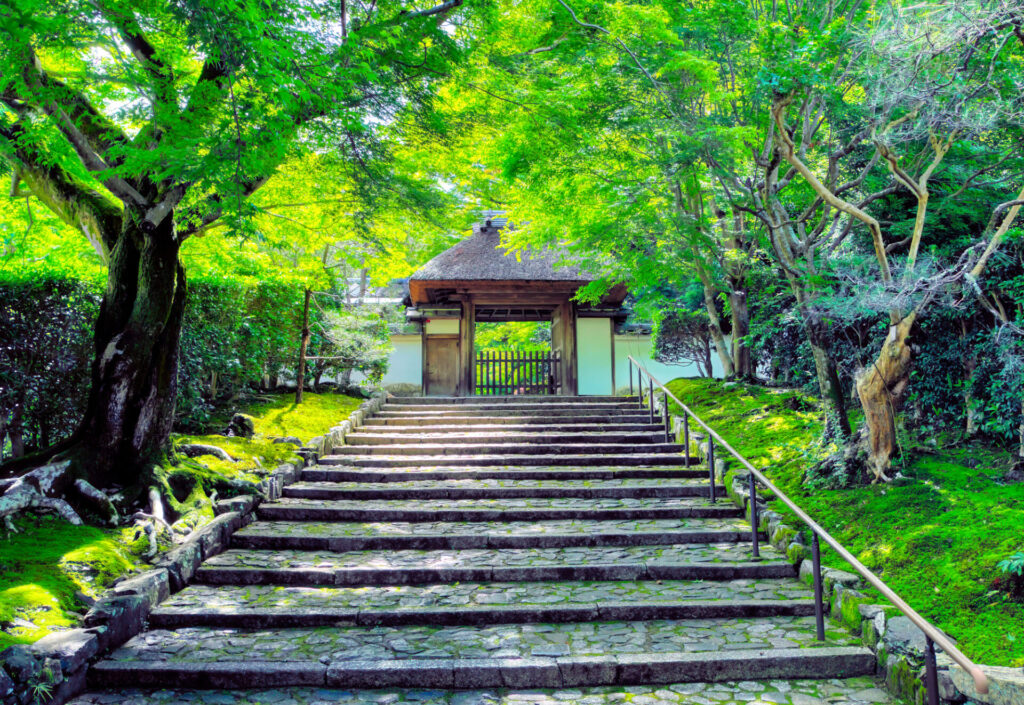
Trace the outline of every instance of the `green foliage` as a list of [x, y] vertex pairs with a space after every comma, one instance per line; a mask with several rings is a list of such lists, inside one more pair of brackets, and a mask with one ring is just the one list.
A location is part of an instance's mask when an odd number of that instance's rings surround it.
[[485, 350], [509, 350], [539, 352], [550, 350], [551, 334], [551, 324], [546, 322], [509, 322], [507, 323], [477, 323], [474, 332], [474, 339], [475, 351], [479, 353]]
[[[957, 448], [922, 444], [917, 458], [907, 463], [902, 472], [911, 480], [904, 485], [871, 485], [839, 490], [810, 490], [802, 480], [807, 467], [825, 457], [831, 450], [820, 445], [821, 421], [806, 397], [793, 391], [708, 380], [675, 379], [668, 387], [737, 449], [910, 604], [941, 629], [953, 636], [970, 657], [988, 664], [1019, 667], [1024, 665], [1024, 608], [1008, 599], [1005, 592], [991, 589], [993, 567], [1020, 546], [1020, 528], [1024, 523], [1024, 484], [1006, 484], [1001, 480], [1011, 461], [1005, 452], [979, 444]], [[849, 569], [837, 555], [825, 548], [822, 561], [834, 568]], [[787, 509], [775, 501], [772, 508], [786, 515]], [[797, 528], [800, 522], [791, 517], [788, 523]]]
[[0, 457], [48, 446], [66, 437], [82, 415], [89, 386], [89, 366], [92, 356], [91, 328], [99, 307], [99, 294], [95, 287], [75, 280], [43, 279], [35, 281], [21, 279], [0, 285], [0, 388]]
[[998, 563], [997, 566], [1002, 572], [1020, 577], [1024, 577], [1024, 553], [1018, 552], [1006, 559]]

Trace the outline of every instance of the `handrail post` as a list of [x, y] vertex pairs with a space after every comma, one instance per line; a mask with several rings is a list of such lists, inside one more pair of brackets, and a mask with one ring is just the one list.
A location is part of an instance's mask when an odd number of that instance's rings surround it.
[[820, 548], [818, 534], [812, 530], [812, 555], [815, 602], [816, 630], [817, 641], [825, 641], [822, 575], [820, 557]]
[[715, 463], [714, 442], [710, 435], [708, 437], [708, 460], [710, 484], [710, 501], [715, 504], [717, 500], [716, 492], [715, 471]]
[[925, 655], [926, 673], [925, 680], [928, 705], [939, 705], [936, 656], [934, 643], [930, 637], [926, 635], [926, 644]]
[[638, 366], [637, 371], [637, 383], [638, 409], [643, 410], [644, 403], [643, 405], [644, 394], [642, 380], [642, 374], [640, 369]]
[[632, 396], [634, 391], [633, 380], [633, 364], [631, 360], [628, 360], [628, 369], [630, 396]]
[[759, 549], [759, 526], [757, 500], [756, 479], [753, 473], [749, 473], [749, 494], [750, 520], [752, 527], [752, 557], [756, 559], [760, 558]]
[[663, 397], [663, 417], [665, 433], [665, 443], [667, 444], [671, 443], [670, 419], [668, 407], [668, 396], [666, 393]]
[[685, 456], [684, 467], [688, 469], [690, 465], [690, 444], [689, 421], [688, 415], [684, 411], [683, 418], [683, 440]]
[[649, 422], [654, 425], [655, 422], [655, 408], [654, 385], [653, 378], [649, 378], [649, 416], [650, 414]]

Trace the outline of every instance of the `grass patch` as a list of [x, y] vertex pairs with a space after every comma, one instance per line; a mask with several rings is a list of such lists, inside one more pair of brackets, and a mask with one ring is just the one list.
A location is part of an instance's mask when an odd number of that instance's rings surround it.
[[[51, 632], [74, 627], [88, 608], [78, 594], [96, 598], [120, 576], [148, 568], [142, 557], [149, 546], [144, 536], [136, 539], [136, 527], [109, 529], [71, 525], [54, 518], [25, 516], [14, 520], [20, 532], [0, 541], [0, 651], [14, 643], [30, 643]], [[295, 445], [272, 442], [274, 437], [295, 436], [305, 442], [343, 421], [364, 400], [339, 394], [305, 394], [303, 405], [295, 406], [293, 394], [279, 394], [225, 411], [223, 427], [234, 412], [253, 416], [257, 435], [251, 439], [213, 435], [174, 435], [174, 443], [202, 443], [218, 446], [238, 461], [233, 463], [204, 455], [167, 468], [171, 473], [192, 475], [198, 481], [186, 504], [206, 502], [207, 489], [220, 479], [257, 481], [279, 464], [294, 457]], [[208, 503], [196, 512], [194, 519], [202, 521], [213, 517]]]
[[[811, 490], [802, 484], [804, 468], [828, 452], [820, 446], [821, 423], [812, 401], [797, 392], [700, 379], [677, 379], [668, 385], [672, 392], [754, 464], [912, 606], [957, 640], [968, 657], [992, 665], [1024, 667], [1024, 604], [1009, 601], [1005, 594], [992, 589], [992, 581], [1001, 576], [995, 564], [1024, 547], [1024, 484], [1002, 484], [999, 479], [1013, 461], [1007, 451], [978, 444], [962, 447], [918, 446], [901, 472], [913, 480], [905, 486], [877, 485], [838, 490]], [[823, 562], [838, 568], [849, 568], [832, 551], [823, 549]], [[774, 508], [786, 514], [779, 502]]]

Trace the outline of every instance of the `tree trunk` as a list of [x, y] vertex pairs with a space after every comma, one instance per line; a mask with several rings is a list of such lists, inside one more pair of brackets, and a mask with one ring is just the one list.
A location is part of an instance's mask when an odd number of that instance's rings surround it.
[[702, 266], [698, 266], [697, 270], [702, 283], [706, 310], [709, 317], [709, 333], [721, 361], [725, 378], [732, 378], [735, 374], [735, 368], [729, 346], [726, 345], [722, 331], [720, 318], [718, 314], [716, 300], [716, 291], [710, 279]]
[[23, 402], [17, 402], [14, 407], [12, 417], [7, 429], [7, 433], [11, 443], [11, 458], [22, 458], [25, 454], [24, 430], [23, 421], [23, 411], [24, 407]]
[[865, 422], [868, 432], [868, 469], [874, 476], [873, 481], [889, 481], [888, 472], [897, 446], [895, 416], [909, 383], [912, 356], [908, 338], [916, 318], [916, 312], [912, 312], [891, 327], [875, 363], [856, 377], [856, 388], [865, 416]]
[[851, 433], [846, 405], [846, 400], [834, 361], [826, 349], [812, 340], [809, 341], [812, 352], [819, 389], [819, 393], [824, 407], [825, 421], [825, 440], [843, 443], [849, 440]]
[[1022, 399], [1021, 406], [1021, 420], [1019, 426], [1019, 436], [1018, 459], [1019, 462], [1024, 463], [1024, 399]]
[[179, 259], [179, 243], [171, 216], [153, 231], [145, 232], [139, 227], [144, 215], [128, 209], [123, 216], [120, 237], [111, 252], [106, 289], [95, 328], [95, 356], [92, 366], [92, 384], [84, 418], [76, 433], [76, 448], [86, 472], [98, 482], [128, 484], [138, 481], [139, 469], [168, 446], [176, 399], [179, 345], [187, 289], [184, 268]]
[[306, 357], [311, 335], [309, 324], [309, 314], [311, 295], [311, 290], [306, 288], [304, 297], [303, 320], [300, 343], [295, 400], [295, 404], [301, 404], [303, 400], [303, 389], [305, 382]]
[[736, 375], [743, 378], [749, 378], [753, 376], [753, 371], [751, 367], [750, 350], [743, 340], [749, 333], [749, 311], [745, 291], [734, 289], [729, 294], [731, 314], [732, 340], [732, 358]]

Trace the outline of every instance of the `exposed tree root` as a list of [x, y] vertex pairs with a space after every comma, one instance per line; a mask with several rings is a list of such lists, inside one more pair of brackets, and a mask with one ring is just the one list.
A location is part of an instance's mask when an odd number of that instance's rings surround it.
[[72, 524], [79, 525], [84, 524], [78, 513], [63, 497], [68, 489], [73, 488], [78, 491], [70, 475], [70, 461], [62, 461], [57, 463], [48, 464], [31, 471], [9, 483], [0, 500], [0, 515], [7, 530], [11, 532], [16, 531], [12, 521], [15, 514], [20, 512], [53, 513]]
[[210, 455], [222, 460], [230, 462], [237, 462], [225, 450], [217, 446], [205, 444], [192, 443], [178, 445], [174, 450], [190, 458], [206, 455]]

